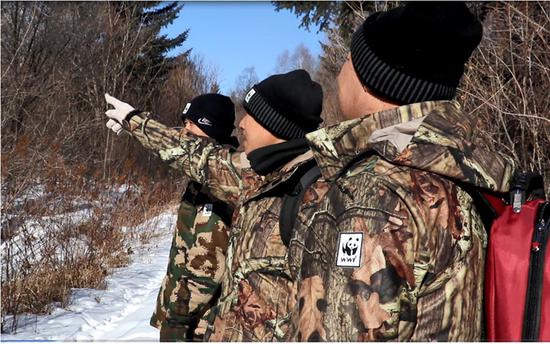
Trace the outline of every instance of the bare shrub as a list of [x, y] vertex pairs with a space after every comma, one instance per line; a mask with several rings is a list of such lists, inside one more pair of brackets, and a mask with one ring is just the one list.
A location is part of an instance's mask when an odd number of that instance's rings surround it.
[[[151, 2], [2, 2], [1, 106], [2, 110], [1, 126], [2, 250], [2, 328], [8, 330], [4, 323], [5, 314], [48, 313], [53, 301], [62, 306], [67, 305], [70, 288], [101, 287], [110, 269], [126, 264], [133, 246], [153, 235], [135, 226], [165, 210], [166, 204], [179, 199], [178, 191], [183, 184], [182, 178], [126, 136], [118, 137], [105, 128], [105, 102], [102, 94], [108, 92], [142, 109], [155, 109], [162, 104], [160, 120], [170, 123], [165, 117], [174, 115], [181, 103], [179, 95], [191, 96], [208, 88], [216, 89], [215, 73], [185, 52], [174, 58], [162, 56], [164, 49], [185, 39], [186, 31], [172, 40], [156, 36], [162, 25], [181, 6], [176, 3], [162, 3], [163, 11], [150, 10]], [[171, 90], [166, 98], [161, 94]]]
[[[457, 97], [467, 114], [478, 117], [477, 135], [489, 148], [512, 156], [521, 169], [536, 171], [544, 176], [547, 194], [550, 194], [550, 110], [548, 92], [550, 88], [550, 2], [538, 1], [534, 2], [472, 2], [467, 4], [483, 22], [484, 34], [480, 45], [471, 57], [461, 83]], [[328, 34], [323, 46], [319, 76], [325, 92], [324, 109], [325, 126], [342, 120], [338, 105], [336, 77], [348, 53], [351, 36], [357, 26], [372, 12], [386, 10], [399, 5], [400, 1], [344, 1], [320, 3], [310, 2], [274, 2], [276, 10], [289, 9], [301, 18], [303, 26], [307, 28], [316, 23]]]
[[238, 124], [244, 116], [246, 112], [242, 104], [247, 92], [249, 91], [252, 86], [260, 81], [258, 78], [255, 68], [256, 67], [250, 66], [242, 70], [236, 79], [234, 87], [231, 91], [230, 96], [232, 100], [235, 105], [235, 121], [236, 125], [235, 134], [240, 143], [243, 139], [241, 130], [238, 128]]
[[215, 70], [206, 65], [200, 56], [194, 55], [189, 58], [181, 56], [176, 59], [178, 65], [168, 74], [166, 82], [162, 86], [160, 93], [163, 95], [156, 100], [156, 104], [152, 107], [157, 114], [162, 114], [162, 123], [175, 127], [182, 126], [181, 114], [186, 104], [192, 100], [195, 96], [206, 93], [216, 93], [220, 90], [217, 83]]
[[[166, 210], [166, 205], [178, 199], [179, 183], [166, 185], [144, 175], [135, 177], [127, 173], [108, 183], [83, 176], [89, 172], [83, 166], [75, 168], [65, 163], [59, 154], [50, 154], [44, 167], [50, 174], [32, 182], [18, 179], [24, 183], [24, 188], [12, 183], [10, 188], [3, 186], [2, 219], [2, 317], [4, 330], [14, 331], [17, 321], [4, 324], [5, 314], [16, 316], [23, 313], [41, 314], [50, 312], [53, 306], [67, 307], [72, 288], [103, 288], [105, 278], [113, 268], [124, 266], [128, 263], [134, 246], [150, 241], [156, 233], [136, 226]], [[129, 167], [133, 162], [128, 161], [124, 164]], [[149, 223], [155, 229], [156, 223]]]
[[460, 88], [459, 98], [467, 113], [478, 117], [478, 135], [484, 138], [489, 147], [513, 157], [521, 169], [542, 173], [546, 183], [546, 192], [550, 194], [550, 99], [548, 95], [550, 88], [550, 2], [496, 2], [473, 4], [475, 9], [484, 19], [484, 37], [479, 47], [471, 58]]

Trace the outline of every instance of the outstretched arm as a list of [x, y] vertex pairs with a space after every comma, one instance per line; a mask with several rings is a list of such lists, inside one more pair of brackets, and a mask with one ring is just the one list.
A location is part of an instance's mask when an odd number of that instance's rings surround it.
[[182, 171], [185, 175], [207, 187], [214, 196], [235, 206], [239, 197], [241, 185], [241, 170], [247, 161], [243, 155], [226, 146], [217, 143], [213, 140], [188, 134], [182, 134], [178, 131], [150, 118], [149, 113], [136, 110], [128, 104], [122, 102], [106, 93], [105, 97], [107, 102], [116, 108], [105, 112], [110, 119], [107, 123], [107, 127], [118, 133], [125, 131], [133, 136], [146, 148], [166, 162], [172, 167]]

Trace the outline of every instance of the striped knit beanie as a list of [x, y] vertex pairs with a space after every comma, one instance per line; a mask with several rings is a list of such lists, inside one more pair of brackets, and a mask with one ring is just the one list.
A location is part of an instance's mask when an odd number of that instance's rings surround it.
[[370, 15], [354, 34], [352, 38], [351, 49], [352, 64], [361, 82], [374, 94], [384, 99], [401, 104], [407, 104], [431, 100], [448, 100], [453, 98], [464, 71], [464, 66], [473, 51], [480, 42], [482, 35], [482, 25], [462, 2], [410, 2], [405, 5], [385, 12], [377, 12]]
[[285, 140], [304, 138], [306, 133], [316, 130], [322, 121], [321, 117], [323, 96], [321, 85], [312, 80], [309, 74], [304, 70], [295, 70], [288, 73], [273, 75], [253, 86], [246, 95], [243, 101], [243, 107], [256, 121], [275, 136]]

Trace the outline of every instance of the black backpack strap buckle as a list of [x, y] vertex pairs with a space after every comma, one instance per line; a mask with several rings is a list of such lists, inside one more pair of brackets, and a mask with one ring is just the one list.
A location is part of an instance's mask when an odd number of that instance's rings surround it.
[[539, 199], [545, 199], [544, 184], [543, 179], [541, 175], [533, 172], [517, 171], [513, 176], [510, 188], [510, 199], [509, 201], [513, 208], [514, 213], [518, 213], [521, 211], [521, 207], [525, 202], [526, 200]]

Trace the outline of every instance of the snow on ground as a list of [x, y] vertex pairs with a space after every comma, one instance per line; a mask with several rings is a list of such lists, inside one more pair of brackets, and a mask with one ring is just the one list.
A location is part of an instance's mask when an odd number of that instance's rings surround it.
[[[0, 245], [0, 250], [4, 256], [8, 246], [12, 246], [12, 257], [10, 263], [13, 269], [17, 269], [23, 261], [29, 262], [29, 255], [21, 252], [33, 252], [32, 258], [32, 262], [38, 262], [42, 258], [39, 247], [43, 244], [40, 240], [34, 240], [29, 242], [28, 238], [32, 236], [34, 238], [40, 238], [45, 236], [45, 229], [52, 230], [58, 230], [65, 226], [76, 225], [85, 221], [92, 217], [92, 212], [91, 208], [86, 208], [78, 211], [50, 216], [43, 216], [39, 218], [32, 218], [22, 223], [20, 230], [23, 234], [15, 236], [8, 241], [3, 241]], [[75, 240], [74, 245], [79, 246], [83, 245], [82, 241]], [[6, 278], [3, 269], [2, 271], [2, 279]]]
[[89, 341], [158, 341], [159, 331], [148, 324], [154, 308], [158, 291], [166, 270], [173, 229], [177, 217], [170, 212], [162, 214], [140, 225], [142, 230], [153, 230], [160, 234], [144, 246], [136, 248], [129, 265], [115, 270], [106, 280], [107, 284], [106, 290], [81, 289], [73, 289], [70, 305], [66, 309], [56, 308], [51, 315], [19, 317], [17, 334], [1, 334], [1, 341], [28, 340]]
[[[60, 230], [68, 226], [75, 225], [90, 220], [93, 216], [93, 208], [92, 203], [100, 208], [111, 206], [120, 198], [130, 191], [141, 193], [141, 187], [134, 185], [123, 184], [113, 187], [105, 187], [101, 195], [101, 200], [89, 200], [78, 197], [69, 201], [74, 207], [75, 211], [62, 213], [49, 216], [29, 216], [14, 226], [18, 227], [17, 234], [7, 240], [0, 242], [0, 252], [5, 255], [9, 246], [11, 248], [10, 257], [10, 265], [12, 269], [16, 270], [22, 262], [30, 264], [38, 262], [42, 259], [40, 247], [43, 243], [35, 238], [42, 238], [46, 233], [53, 234], [51, 231], [56, 230]], [[45, 187], [43, 184], [38, 183], [24, 191], [21, 196], [12, 201], [16, 207], [21, 207], [26, 201], [33, 200], [40, 203], [48, 202], [55, 203], [55, 200], [45, 200], [42, 198], [46, 196]], [[8, 227], [7, 222], [8, 221], [22, 215], [17, 212], [11, 214], [2, 212], [0, 218], [0, 225]], [[75, 240], [75, 246], [83, 245], [83, 243]], [[4, 268], [2, 271], [2, 280], [6, 278]], [[127, 227], [122, 230], [129, 230]], [[106, 203], [105, 200], [111, 201]], [[32, 251], [32, 255], [28, 253]]]

